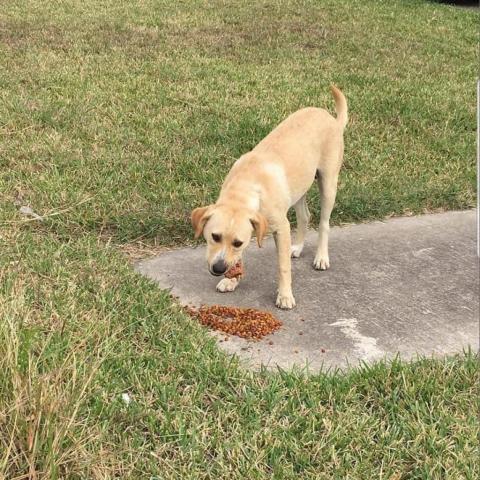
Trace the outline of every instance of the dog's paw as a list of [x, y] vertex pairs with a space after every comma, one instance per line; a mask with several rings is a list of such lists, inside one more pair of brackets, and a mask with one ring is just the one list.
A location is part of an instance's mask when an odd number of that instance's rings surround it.
[[301, 254], [303, 249], [304, 245], [303, 243], [299, 244], [295, 244], [291, 246], [291, 257], [296, 258], [300, 257]]
[[328, 255], [319, 255], [317, 254], [314, 260], [313, 265], [316, 270], [326, 270], [330, 267]]
[[236, 278], [224, 278], [216, 285], [216, 290], [220, 292], [229, 292], [234, 291], [237, 286], [238, 286], [239, 280]]
[[295, 300], [292, 294], [286, 295], [285, 295], [278, 293], [276, 301], [276, 305], [278, 308], [285, 309], [292, 309], [296, 304]]

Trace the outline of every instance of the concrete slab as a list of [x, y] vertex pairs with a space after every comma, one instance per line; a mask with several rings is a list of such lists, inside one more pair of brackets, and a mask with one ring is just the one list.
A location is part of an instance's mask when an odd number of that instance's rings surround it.
[[307, 365], [310, 370], [332, 367], [341, 367], [398, 355], [405, 360], [418, 355], [443, 355], [458, 352], [469, 346], [477, 350], [479, 337], [478, 310], [478, 259], [476, 255], [476, 211], [464, 211], [404, 218], [394, 218], [387, 221], [331, 228], [330, 245], [331, 270], [322, 272], [312, 269], [316, 232], [310, 231], [302, 257], [293, 260], [293, 287], [298, 307], [290, 311], [280, 311], [274, 305], [276, 286], [276, 259], [273, 239], [268, 239], [264, 248], [259, 249], [252, 243], [245, 259], [246, 277], [235, 292], [219, 293], [214, 290], [219, 278], [210, 275], [206, 268], [204, 248], [174, 250], [137, 264], [136, 269], [179, 297], [182, 304], [224, 304], [271, 310], [284, 323], [283, 328], [261, 342], [251, 342], [233, 337], [218, 344], [228, 352], [239, 355], [249, 366], [290, 367]]

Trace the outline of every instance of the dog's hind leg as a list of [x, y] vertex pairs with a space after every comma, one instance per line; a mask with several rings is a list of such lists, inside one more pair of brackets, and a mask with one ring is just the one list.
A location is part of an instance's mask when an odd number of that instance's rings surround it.
[[306, 194], [294, 205], [295, 213], [296, 211], [297, 228], [295, 236], [295, 241], [291, 248], [291, 256], [295, 258], [300, 256], [304, 246], [304, 242], [308, 227], [310, 216], [306, 200]]
[[320, 192], [321, 206], [321, 211], [318, 235], [318, 243], [316, 255], [313, 264], [314, 268], [320, 270], [325, 270], [329, 268], [328, 239], [330, 226], [329, 225], [330, 216], [334, 206], [337, 189], [338, 173], [328, 172], [328, 174], [319, 173], [320, 174], [317, 180]]

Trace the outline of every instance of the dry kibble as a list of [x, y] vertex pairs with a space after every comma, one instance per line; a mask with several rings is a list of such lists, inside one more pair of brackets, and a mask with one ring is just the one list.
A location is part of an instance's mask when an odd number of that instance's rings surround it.
[[241, 260], [240, 259], [237, 263], [224, 274], [225, 278], [229, 278], [230, 279], [235, 278], [239, 279], [243, 277], [244, 275], [244, 271], [243, 264]]
[[[213, 329], [218, 330], [230, 335], [235, 335], [244, 338], [258, 340], [280, 328], [281, 322], [274, 317], [270, 312], [262, 311], [250, 308], [244, 308], [215, 305], [209, 306], [204, 305], [197, 309], [189, 307], [184, 308], [188, 314], [199, 321], [201, 324]], [[228, 340], [227, 336], [224, 341]]]

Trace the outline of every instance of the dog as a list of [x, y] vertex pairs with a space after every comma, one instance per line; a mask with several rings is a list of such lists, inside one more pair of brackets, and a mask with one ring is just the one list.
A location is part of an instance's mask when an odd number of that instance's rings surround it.
[[[242, 156], [235, 162], [225, 180], [216, 204], [194, 209], [190, 218], [197, 239], [203, 232], [207, 245], [207, 262], [210, 273], [217, 276], [223, 275], [242, 258], [242, 253], [248, 246], [254, 231], [260, 248], [268, 228], [273, 234], [278, 254], [278, 287], [276, 305], [283, 310], [295, 307], [291, 277], [291, 257], [299, 257], [302, 252], [310, 216], [306, 201], [308, 189], [316, 178], [320, 190], [321, 212], [316, 253], [313, 263], [314, 269], [325, 270], [330, 266], [328, 248], [329, 221], [335, 200], [339, 173], [343, 160], [344, 144], [343, 133], [348, 121], [347, 102], [342, 92], [332, 84], [331, 89], [335, 101], [336, 118], [322, 108], [310, 107], [296, 111], [283, 121], [252, 150]], [[223, 278], [216, 287], [219, 292], [233, 291], [239, 284], [239, 278]], [[290, 225], [286, 214], [292, 205], [296, 211], [297, 225], [295, 241], [291, 246]]]

